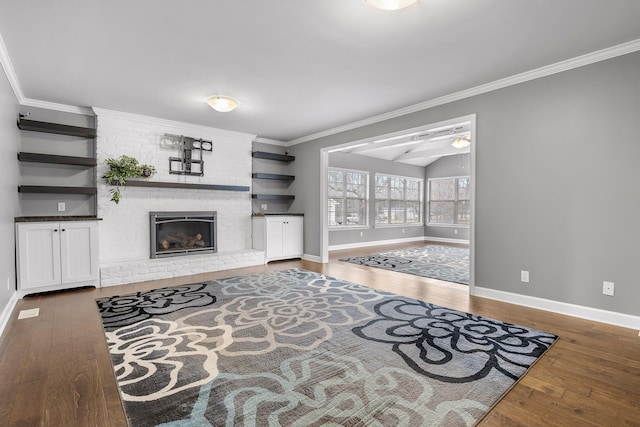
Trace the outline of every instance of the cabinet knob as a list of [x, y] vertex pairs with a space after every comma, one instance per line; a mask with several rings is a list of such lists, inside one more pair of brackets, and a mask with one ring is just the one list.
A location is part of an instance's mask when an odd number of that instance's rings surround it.
[[63, 229], [61, 231], [63, 232], [67, 230]]
[[58, 229], [55, 229], [52, 231], [57, 232], [58, 232]]

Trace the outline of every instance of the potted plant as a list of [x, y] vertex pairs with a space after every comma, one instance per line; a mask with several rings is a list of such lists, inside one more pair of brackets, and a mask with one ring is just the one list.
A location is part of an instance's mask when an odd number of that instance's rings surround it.
[[155, 166], [144, 164], [140, 164], [137, 159], [126, 155], [123, 155], [118, 158], [108, 158], [105, 162], [111, 169], [101, 177], [107, 184], [116, 186], [116, 188], [110, 190], [112, 197], [110, 200], [118, 204], [121, 198], [120, 186], [125, 185], [127, 179], [144, 177], [147, 178], [153, 175], [156, 171]]

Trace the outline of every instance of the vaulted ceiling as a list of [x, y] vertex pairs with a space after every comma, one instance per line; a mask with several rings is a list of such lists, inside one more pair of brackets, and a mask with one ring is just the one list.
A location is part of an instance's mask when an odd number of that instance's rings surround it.
[[[182, 2], [171, 0], [61, 0], [0, 1], [0, 33], [25, 101], [36, 100], [74, 106], [91, 106], [256, 134], [261, 137], [284, 141], [302, 141], [319, 132], [349, 124], [609, 47], [640, 39], [640, 0], [419, 0], [416, 4], [393, 13], [372, 8], [363, 0], [193, 0]], [[206, 98], [219, 93], [236, 97], [242, 105], [231, 113], [217, 113], [204, 103]], [[422, 149], [417, 145], [386, 150], [385, 157], [410, 159], [411, 153]]]

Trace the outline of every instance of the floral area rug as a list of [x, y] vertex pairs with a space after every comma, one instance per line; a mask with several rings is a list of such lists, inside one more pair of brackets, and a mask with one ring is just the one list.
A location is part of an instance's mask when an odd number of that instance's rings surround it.
[[400, 272], [452, 282], [469, 285], [469, 249], [437, 245], [429, 245], [424, 247], [386, 252], [379, 254], [341, 259], [341, 261]]
[[130, 426], [474, 426], [555, 341], [557, 336], [396, 295], [300, 269], [226, 278], [225, 279], [106, 298], [97, 300], [114, 369]]

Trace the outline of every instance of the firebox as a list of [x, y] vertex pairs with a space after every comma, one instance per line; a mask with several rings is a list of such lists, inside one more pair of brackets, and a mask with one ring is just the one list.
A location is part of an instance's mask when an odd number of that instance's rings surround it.
[[217, 242], [216, 211], [208, 212], [150, 212], [150, 256], [153, 258], [217, 252]]

